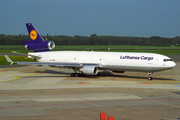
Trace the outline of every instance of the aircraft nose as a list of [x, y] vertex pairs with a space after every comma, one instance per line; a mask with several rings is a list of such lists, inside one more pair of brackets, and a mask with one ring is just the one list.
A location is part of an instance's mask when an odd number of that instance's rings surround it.
[[176, 63], [172, 61], [169, 65], [171, 68], [172, 66], [172, 68], [176, 66]]
[[174, 63], [173, 61], [173, 67], [177, 66], [176, 65], [175, 61]]

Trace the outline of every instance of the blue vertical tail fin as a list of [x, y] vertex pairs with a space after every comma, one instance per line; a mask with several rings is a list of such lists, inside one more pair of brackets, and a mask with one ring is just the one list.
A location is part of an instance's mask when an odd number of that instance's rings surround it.
[[33, 23], [26, 23], [26, 25], [31, 41], [24, 41], [23, 44], [24, 45], [26, 49], [30, 50], [34, 50], [34, 52], [39, 52], [48, 51], [55, 48], [55, 43], [51, 41], [44, 41], [44, 40], [41, 36], [37, 31], [33, 25], [31, 24]]
[[37, 31], [34, 26], [30, 23], [26, 23], [26, 26], [31, 40], [35, 42], [44, 42], [44, 40], [41, 36]]

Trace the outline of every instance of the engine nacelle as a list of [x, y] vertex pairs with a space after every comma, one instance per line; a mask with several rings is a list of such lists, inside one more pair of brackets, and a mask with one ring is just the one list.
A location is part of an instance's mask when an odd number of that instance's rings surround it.
[[45, 41], [41, 42], [27, 42], [22, 44], [24, 44], [26, 49], [30, 50], [34, 50], [36, 52], [44, 51], [48, 51], [54, 49], [55, 47], [55, 43], [52, 41]]
[[79, 71], [81, 71], [86, 75], [97, 75], [98, 73], [98, 68], [93, 66], [85, 66]]

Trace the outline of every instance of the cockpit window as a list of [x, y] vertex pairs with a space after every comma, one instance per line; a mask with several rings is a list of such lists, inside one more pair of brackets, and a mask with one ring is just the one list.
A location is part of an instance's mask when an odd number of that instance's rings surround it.
[[163, 61], [165, 62], [170, 61], [172, 61], [172, 59], [164, 59]]

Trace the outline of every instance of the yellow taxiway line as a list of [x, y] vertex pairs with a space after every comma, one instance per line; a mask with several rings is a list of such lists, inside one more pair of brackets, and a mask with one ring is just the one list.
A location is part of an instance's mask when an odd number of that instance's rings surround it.
[[[29, 76], [36, 74], [40, 73], [39, 72], [37, 73], [31, 73], [27, 75], [19, 77], [13, 74], [5, 73], [1, 73], [4, 74], [10, 75], [16, 77], [14, 78], [9, 80], [1, 81], [0, 82], [1, 83], [12, 81], [17, 79]], [[40, 71], [43, 72], [46, 70], [49, 70], [54, 68], [55, 67], [47, 69]]]

